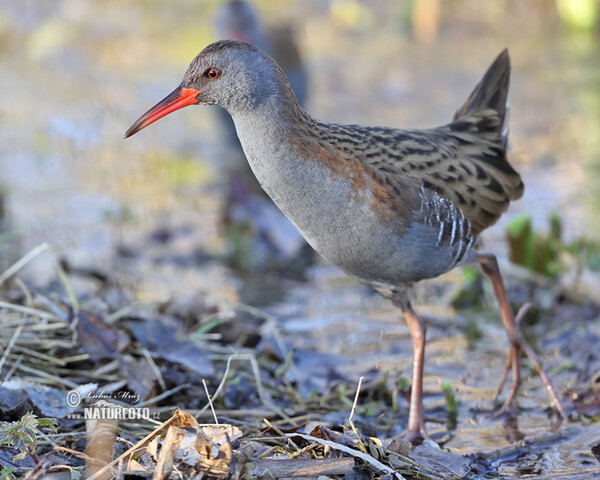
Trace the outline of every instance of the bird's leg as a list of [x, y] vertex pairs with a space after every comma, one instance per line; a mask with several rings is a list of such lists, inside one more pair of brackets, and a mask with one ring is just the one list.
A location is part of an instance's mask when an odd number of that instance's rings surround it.
[[414, 354], [413, 367], [413, 375], [409, 410], [408, 427], [403, 436], [406, 440], [413, 441], [420, 437], [428, 438], [424, 422], [424, 413], [422, 399], [423, 387], [423, 376], [424, 358], [426, 338], [426, 328], [424, 324], [414, 311], [410, 303], [400, 306], [409, 328], [413, 345]]
[[[521, 350], [527, 355], [541, 379], [554, 405], [562, 417], [566, 416], [562, 405], [542, 367], [541, 363], [531, 348], [522, 336], [519, 330], [512, 311], [496, 258], [492, 253], [478, 254], [477, 260], [485, 274], [490, 278], [500, 309], [502, 320], [510, 343], [509, 358], [506, 364], [505, 373], [500, 386], [503, 386], [508, 370], [512, 365], [513, 381], [509, 395], [503, 406], [501, 407], [500, 412], [505, 411], [513, 400], [520, 385], [521, 380], [519, 359]], [[519, 322], [526, 310], [520, 309]]]
[[[511, 343], [509, 350], [505, 367], [501, 380], [494, 396], [494, 401], [498, 398], [501, 393], [504, 386], [509, 373], [513, 364], [513, 358], [514, 354], [513, 350], [513, 346]], [[515, 323], [518, 330], [518, 328], [522, 319], [530, 308], [531, 304], [525, 303], [519, 310], [515, 318]], [[506, 406], [503, 406], [497, 413], [498, 415], [502, 414], [512, 401], [516, 392], [515, 388], [511, 389], [511, 393], [505, 402]], [[515, 357], [519, 358], [518, 353]]]

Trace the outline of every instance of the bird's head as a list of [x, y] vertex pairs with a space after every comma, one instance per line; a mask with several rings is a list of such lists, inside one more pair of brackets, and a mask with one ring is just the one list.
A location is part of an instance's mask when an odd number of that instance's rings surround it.
[[279, 97], [293, 95], [285, 76], [273, 59], [260, 49], [248, 43], [230, 40], [224, 40], [209, 45], [193, 60], [185, 74], [182, 82], [175, 90], [140, 117], [125, 134], [125, 139], [166, 115], [185, 106], [196, 104], [215, 104], [228, 110], [230, 114], [250, 112], [257, 109], [262, 105]]

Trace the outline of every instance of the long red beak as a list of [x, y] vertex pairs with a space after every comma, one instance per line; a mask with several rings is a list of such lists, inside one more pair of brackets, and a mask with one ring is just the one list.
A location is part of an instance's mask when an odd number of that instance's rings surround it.
[[199, 90], [185, 88], [180, 85], [171, 93], [141, 116], [127, 131], [124, 136], [126, 139], [169, 113], [187, 106], [199, 103], [196, 98], [200, 92]]

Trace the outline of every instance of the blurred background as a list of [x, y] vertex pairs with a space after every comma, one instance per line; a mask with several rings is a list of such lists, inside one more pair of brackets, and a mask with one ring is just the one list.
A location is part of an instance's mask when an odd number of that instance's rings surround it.
[[[214, 0], [145, 1], [123, 0], [1, 0], [0, 17], [0, 272], [46, 241], [56, 255], [41, 255], [29, 262], [19, 276], [28, 288], [63, 291], [57, 280], [56, 258], [68, 272], [73, 290], [80, 300], [106, 295], [112, 311], [135, 302], [152, 302], [171, 295], [193, 293], [212, 301], [259, 306], [276, 318], [293, 346], [346, 356], [343, 360], [326, 359], [352, 378], [371, 366], [409, 372], [411, 349], [407, 330], [392, 307], [308, 252], [249, 180], [240, 151], [215, 107], [190, 107], [169, 116], [125, 141], [122, 135], [138, 117], [178, 85], [191, 59], [228, 27], [221, 17], [225, 3]], [[559, 306], [556, 285], [598, 299], [600, 259], [600, 65], [599, 0], [498, 0], [490, 3], [477, 0], [352, 0], [258, 1], [253, 2], [256, 39], [266, 48], [287, 47], [280, 54], [309, 113], [325, 121], [409, 128], [433, 127], [448, 122], [500, 51], [508, 46], [513, 64], [510, 95], [511, 164], [522, 174], [526, 194], [481, 238], [485, 247], [498, 253], [505, 269], [510, 258], [532, 273], [534, 282], [509, 293], [519, 304], [531, 299], [546, 312], [548, 323], [535, 326], [556, 369], [550, 372], [559, 391], [589, 383], [598, 369], [597, 341], [600, 337], [597, 310]], [[439, 379], [447, 377], [470, 403], [480, 405], [482, 388], [490, 399], [502, 370], [506, 341], [490, 295], [474, 316], [448, 322], [453, 306], [481, 304], [480, 289], [468, 302], [471, 274], [458, 270], [417, 289], [420, 311], [442, 319], [429, 329], [426, 389], [439, 391]], [[493, 422], [477, 433], [466, 420], [461, 440], [453, 445], [462, 452], [521, 438]], [[545, 393], [534, 377], [520, 403], [539, 413], [519, 427], [546, 430]], [[297, 361], [308, 375], [323, 369], [323, 356], [306, 355]], [[524, 271], [507, 269], [511, 285]], [[105, 285], [118, 286], [118, 296], [110, 297]], [[579, 330], [569, 328], [572, 319], [582, 321]], [[598, 427], [587, 435], [597, 439]]]

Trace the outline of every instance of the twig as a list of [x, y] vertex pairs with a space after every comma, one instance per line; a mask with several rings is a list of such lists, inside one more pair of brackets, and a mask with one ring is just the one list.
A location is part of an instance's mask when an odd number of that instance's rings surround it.
[[30, 291], [25, 284], [20, 278], [15, 278], [15, 282], [19, 288], [23, 291], [23, 293], [25, 296], [25, 302], [23, 303], [30, 305], [33, 303], [33, 299]]
[[[255, 380], [258, 394], [263, 404], [269, 407], [279, 416], [293, 425], [292, 419], [270, 401], [263, 389], [262, 381], [260, 377], [260, 372], [256, 358], [253, 354], [233, 354], [228, 357], [225, 371], [222, 376], [222, 379], [217, 389], [211, 398], [214, 400], [219, 396], [226, 382], [231, 366], [232, 360], [249, 360], [251, 364], [253, 373]], [[208, 403], [195, 415], [199, 415], [211, 406]]]
[[0, 277], [0, 285], [9, 278], [16, 273], [21, 269], [28, 263], [37, 256], [49, 249], [49, 245], [45, 242], [40, 245], [36, 247], [29, 252], [1, 274]]
[[16, 370], [21, 364], [21, 363], [23, 359], [23, 355], [19, 355], [14, 363], [10, 369], [7, 373], [7, 374], [0, 384], [6, 381], [9, 381]]
[[21, 323], [15, 331], [1, 359], [0, 360], [0, 375], [3, 366], [7, 359], [10, 352], [15, 344], [16, 341], [20, 335], [24, 327]]
[[82, 459], [86, 459], [91, 458], [86, 453], [75, 450], [65, 447], [56, 445], [53, 448], [54, 451], [63, 451], [69, 453], [74, 456], [78, 457]]
[[357, 457], [369, 464], [376, 469], [380, 471], [393, 476], [398, 480], [406, 480], [401, 474], [390, 467], [385, 465], [369, 455], [344, 445], [339, 444], [332, 441], [326, 440], [309, 435], [298, 433], [291, 433], [286, 436], [299, 436], [310, 442], [315, 442], [329, 447], [335, 450], [342, 451], [349, 454], [354, 457]]
[[272, 424], [271, 422], [266, 419], [263, 419], [263, 420], [267, 426], [276, 432], [283, 438], [285, 438], [287, 442], [293, 446], [297, 451], [301, 448], [287, 435], [277, 426]]
[[41, 370], [29, 367], [25, 365], [19, 365], [18, 369], [25, 372], [34, 374], [40, 377], [44, 378], [49, 379], [57, 383], [65, 385], [70, 388], [73, 389], [77, 388], [79, 385], [66, 379], [55, 376]]
[[208, 402], [213, 415], [214, 420], [217, 425], [219, 424], [217, 416], [215, 412], [213, 404], [208, 389], [206, 382], [204, 378], [202, 378], [202, 382], [206, 393]]
[[358, 385], [356, 391], [354, 400], [349, 418], [349, 423], [357, 439], [358, 446], [363, 453], [367, 453], [366, 447], [365, 447], [355, 426], [353, 420], [353, 418], [355, 411], [363, 380], [363, 376], [359, 377]]
[[163, 377], [159, 369], [147, 348], [143, 347], [141, 350], [143, 354], [150, 366], [159, 384], [163, 391], [167, 391], [167, 387]]
[[76, 317], [79, 309], [79, 304], [77, 299], [71, 286], [66, 273], [60, 262], [57, 257], [54, 251], [51, 249], [50, 251], [55, 264], [56, 269], [59, 277], [64, 288], [68, 298], [71, 306]]
[[170, 396], [175, 393], [183, 389], [188, 388], [192, 385], [187, 383], [185, 384], [181, 384], [177, 386], [158, 395], [148, 399], [138, 404], [137, 407], [140, 408], [150, 405]]
[[[30, 349], [22, 346], [16, 345], [14, 348], [15, 352], [23, 353], [29, 355], [30, 357], [34, 357], [44, 361], [45, 364], [54, 364], [60, 367], [65, 367], [68, 362], [64, 359], [57, 358], [54, 356], [44, 354], [35, 350]], [[35, 344], [34, 342], [34, 346], [39, 346], [42, 341], [38, 338]]]
[[53, 313], [29, 307], [14, 304], [2, 301], [0, 301], [0, 307], [9, 310], [18, 311], [18, 312], [37, 317], [42, 319], [64, 321], [63, 319]]

